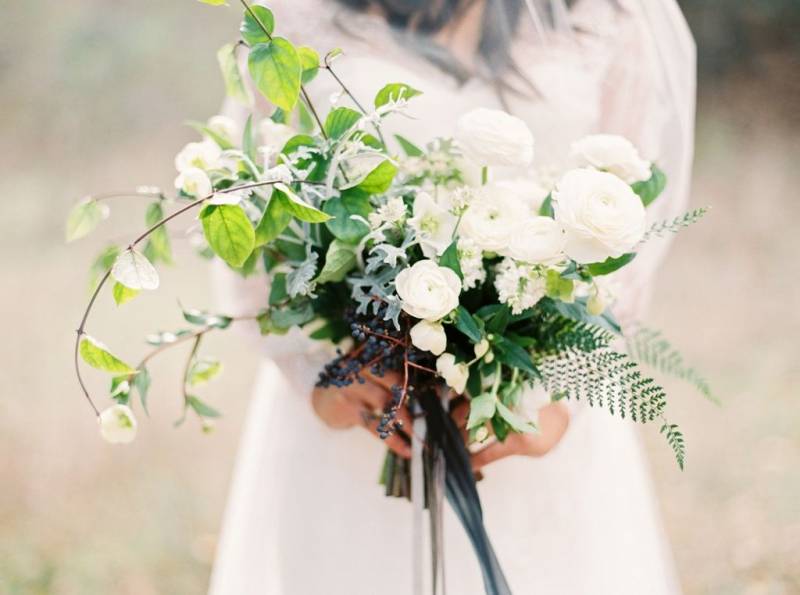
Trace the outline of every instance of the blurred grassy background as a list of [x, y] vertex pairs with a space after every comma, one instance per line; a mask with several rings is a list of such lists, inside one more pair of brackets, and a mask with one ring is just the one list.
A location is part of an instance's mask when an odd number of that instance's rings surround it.
[[[90, 190], [131, 188], [143, 182], [171, 187], [173, 153], [194, 135], [180, 122], [205, 118], [216, 110], [223, 92], [212, 53], [234, 32], [239, 11], [209, 9], [192, 2], [75, 0], [70, 2], [15, 2], [4, 9], [5, 32], [0, 38], [0, 106], [3, 198], [0, 222], [0, 257], [7, 282], [0, 298], [6, 336], [0, 347], [0, 594], [193, 594], [205, 591], [237, 438], [258, 356], [231, 337], [214, 337], [208, 344], [228, 363], [228, 373], [205, 393], [227, 413], [214, 434], [202, 436], [195, 426], [174, 430], [171, 423], [180, 411], [176, 371], [184, 355], [167, 355], [153, 367], [152, 420], [140, 419], [141, 437], [131, 448], [115, 449], [97, 440], [95, 423], [74, 382], [69, 353], [85, 294], [85, 266], [103, 242], [97, 238], [64, 247], [62, 240], [64, 216], [75, 198]], [[680, 237], [662, 275], [651, 323], [665, 329], [712, 381], [726, 405], [718, 410], [671, 381], [674, 419], [683, 425], [690, 451], [688, 469], [681, 475], [655, 432], [646, 432], [662, 506], [687, 594], [782, 595], [800, 592], [800, 412], [797, 406], [800, 285], [797, 274], [800, 161], [800, 7], [795, 0], [687, 0], [683, 3], [700, 44], [701, 78], [694, 202], [717, 207], [699, 228]], [[202, 270], [164, 273], [163, 290], [128, 307], [128, 321], [116, 315], [111, 299], [102, 299], [91, 328], [113, 328], [113, 346], [128, 359], [138, 360], [142, 330], [179, 327], [175, 296], [192, 306], [210, 306], [208, 279]], [[138, 228], [144, 205], [116, 202], [114, 220], [104, 227], [107, 241], [127, 237]], [[182, 262], [204, 267], [180, 241], [175, 247]]]

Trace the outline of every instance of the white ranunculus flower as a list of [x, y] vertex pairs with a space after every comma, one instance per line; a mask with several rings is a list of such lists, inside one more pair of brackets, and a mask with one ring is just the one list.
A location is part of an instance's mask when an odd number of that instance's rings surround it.
[[600, 262], [610, 257], [616, 258], [629, 251], [641, 240], [645, 231], [646, 219], [645, 209], [640, 199], [626, 183], [613, 174], [589, 169], [576, 169], [568, 172], [562, 177], [553, 193], [553, 205], [556, 219], [566, 230], [566, 255], [580, 263]]
[[216, 143], [210, 140], [206, 140], [199, 142], [190, 142], [175, 156], [175, 167], [181, 173], [190, 168], [198, 168], [202, 170], [208, 170], [218, 168], [221, 161], [222, 151]]
[[408, 222], [411, 228], [416, 231], [423, 253], [428, 259], [442, 254], [451, 243], [456, 225], [457, 219], [446, 207], [439, 205], [431, 195], [426, 192], [419, 192], [415, 199], [413, 207], [413, 216]]
[[441, 354], [446, 350], [447, 338], [442, 324], [431, 322], [426, 320], [422, 320], [413, 326], [410, 331], [410, 336], [412, 344], [416, 347], [424, 351], [428, 351], [437, 356]]
[[132, 442], [136, 436], [137, 428], [137, 423], [132, 411], [127, 405], [116, 404], [108, 408], [101, 412], [98, 419], [101, 435], [107, 442], [115, 444], [128, 443]]
[[199, 168], [193, 167], [189, 167], [182, 171], [175, 179], [175, 188], [181, 190], [187, 194], [199, 198], [210, 195], [212, 191], [212, 184], [206, 172]]
[[650, 179], [652, 163], [641, 158], [635, 146], [627, 139], [621, 136], [608, 134], [594, 134], [584, 138], [572, 144], [572, 152], [579, 161], [581, 166], [587, 165], [614, 174], [629, 184]]
[[480, 166], [527, 166], [533, 161], [534, 140], [531, 132], [523, 120], [502, 111], [484, 108], [477, 108], [461, 116], [456, 124], [455, 138], [465, 155]]
[[263, 144], [272, 149], [272, 152], [278, 152], [282, 150], [285, 145], [296, 133], [294, 129], [287, 125], [275, 122], [269, 118], [265, 118], [259, 125], [259, 132]]
[[459, 230], [460, 235], [471, 240], [483, 251], [500, 252], [507, 249], [511, 234], [511, 229], [520, 221], [529, 216], [522, 202], [502, 189], [494, 185], [489, 185], [480, 189], [479, 198], [473, 202], [464, 215]]
[[207, 123], [208, 129], [230, 142], [236, 144], [240, 139], [240, 129], [238, 124], [233, 118], [223, 115], [215, 115], [210, 118]]
[[403, 270], [396, 276], [395, 283], [397, 293], [402, 302], [402, 309], [413, 317], [431, 321], [438, 321], [458, 306], [459, 295], [461, 290], [461, 282], [457, 274], [449, 268], [442, 267], [432, 260], [422, 260]]
[[539, 216], [530, 218], [519, 223], [512, 230], [507, 254], [516, 260], [530, 264], [553, 265], [565, 259], [564, 250], [566, 242], [566, 236], [561, 225], [552, 218], [543, 216]]
[[453, 390], [458, 394], [463, 394], [465, 390], [469, 374], [469, 370], [466, 363], [456, 363], [454, 354], [444, 353], [437, 358], [436, 365], [436, 369], [438, 373]]

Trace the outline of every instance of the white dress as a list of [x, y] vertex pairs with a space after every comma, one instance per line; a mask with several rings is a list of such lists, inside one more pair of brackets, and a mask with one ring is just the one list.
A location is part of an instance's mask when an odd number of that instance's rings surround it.
[[[310, 343], [301, 332], [293, 332], [287, 337], [265, 340], [265, 353], [243, 434], [210, 590], [212, 595], [411, 594], [411, 506], [407, 501], [385, 497], [377, 479], [386, 448], [361, 428], [344, 431], [329, 430], [314, 415], [308, 398], [319, 368], [331, 355], [323, 346]], [[488, 466], [479, 487], [487, 530], [514, 594], [580, 595], [673, 595], [679, 591], [635, 425], [602, 411], [574, 405], [569, 429], [560, 444], [542, 459], [512, 457]], [[513, 51], [527, 63], [526, 71], [545, 98], [514, 98], [509, 108], [528, 123], [536, 136], [536, 165], [540, 172], [564, 167], [570, 142], [589, 132], [623, 132], [668, 171], [671, 189], [651, 216], [660, 220], [682, 209], [685, 200], [690, 146], [669, 147], [669, 133], [676, 125], [659, 105], [665, 93], [650, 77], [652, 54], [632, 51], [643, 32], [640, 21], [585, 13], [581, 17], [597, 29], [583, 41], [580, 60], [568, 44], [553, 43], [546, 53], [521, 45]], [[330, 1], [287, 0], [269, 3], [277, 16], [278, 33], [325, 51], [327, 47], [345, 47], [347, 55], [337, 63], [338, 72], [364, 104], [386, 82], [404, 82], [424, 91], [411, 110], [419, 119], [395, 120], [394, 129], [417, 143], [452, 133], [456, 116], [476, 106], [499, 107], [495, 92], [476, 79], [462, 87], [421, 58], [394, 45], [385, 34], [381, 43], [354, 39], [330, 26]], [[447, 592], [454, 595], [483, 594], [480, 571], [462, 527], [445, 504], [445, 560]], [[638, 266], [626, 281], [633, 299], [620, 304], [622, 318], [638, 315], [663, 247], [655, 244], [634, 263]], [[265, 299], [263, 279], [238, 282], [224, 275], [219, 284], [223, 303], [244, 313], [258, 308]], [[311, 87], [312, 97], [324, 103], [335, 87], [321, 79]], [[374, 19], [349, 20], [355, 30], [376, 31]]]

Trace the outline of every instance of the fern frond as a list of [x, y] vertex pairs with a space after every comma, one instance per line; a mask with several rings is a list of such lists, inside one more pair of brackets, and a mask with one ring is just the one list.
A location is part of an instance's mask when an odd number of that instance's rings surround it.
[[669, 445], [675, 454], [676, 460], [681, 470], [684, 470], [685, 456], [685, 444], [683, 436], [676, 424], [670, 424], [664, 419], [664, 423], [660, 429], [660, 433], [664, 434]]
[[713, 394], [709, 384], [693, 367], [687, 365], [679, 351], [672, 346], [659, 332], [648, 328], [641, 327], [626, 338], [628, 353], [633, 360], [651, 367], [661, 372], [678, 378], [690, 384], [707, 399], [717, 404], [721, 403]]
[[654, 237], [661, 237], [667, 233], [677, 233], [682, 229], [688, 227], [697, 222], [710, 210], [710, 207], [701, 207], [685, 213], [671, 220], [662, 221], [654, 223], [647, 231], [640, 242], [640, 244]]
[[598, 326], [588, 323], [575, 320], [562, 315], [551, 306], [543, 305], [531, 321], [530, 328], [523, 333], [535, 340], [535, 349], [538, 353], [550, 355], [574, 349], [581, 351], [588, 352], [607, 347], [615, 337], [612, 333]]
[[666, 406], [666, 393], [653, 379], [642, 375], [636, 363], [630, 360], [627, 355], [604, 348], [592, 351], [587, 352], [576, 349], [570, 349], [553, 356], [547, 356], [537, 362], [545, 387], [550, 394], [558, 394], [570, 399], [586, 401], [589, 405], [608, 409], [611, 414], [624, 418], [629, 416], [633, 421], [644, 423], [660, 417]]

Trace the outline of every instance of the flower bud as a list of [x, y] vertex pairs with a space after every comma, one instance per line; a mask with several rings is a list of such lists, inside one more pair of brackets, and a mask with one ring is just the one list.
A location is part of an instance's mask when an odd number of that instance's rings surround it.
[[490, 348], [489, 342], [485, 337], [481, 341], [474, 345], [474, 352], [476, 358], [480, 358], [487, 354]]
[[587, 301], [587, 310], [590, 315], [597, 316], [603, 313], [606, 307], [605, 303], [597, 290], [595, 289], [590, 296]]
[[116, 444], [129, 443], [133, 441], [137, 432], [137, 423], [132, 411], [127, 405], [116, 404], [108, 408], [101, 412], [98, 418], [101, 436], [109, 443]]

